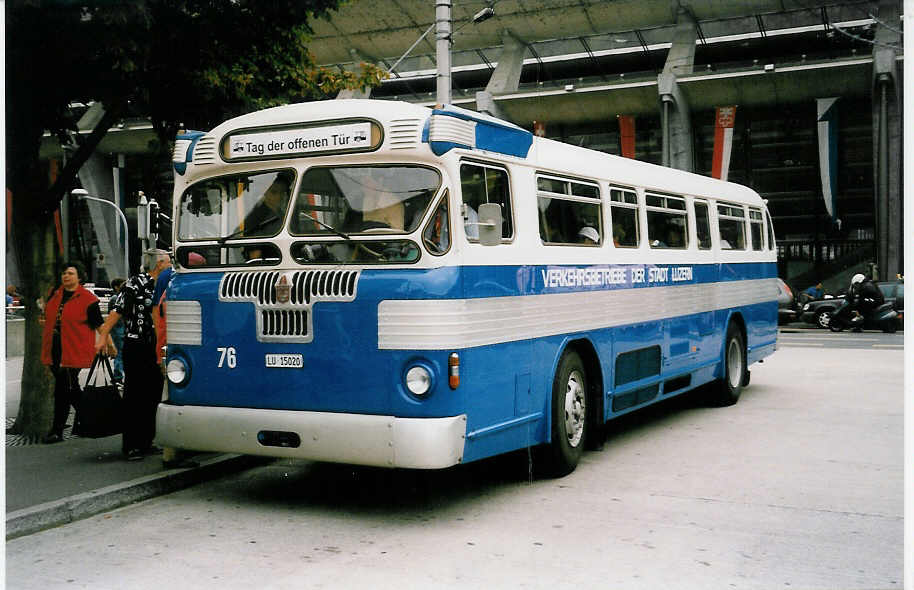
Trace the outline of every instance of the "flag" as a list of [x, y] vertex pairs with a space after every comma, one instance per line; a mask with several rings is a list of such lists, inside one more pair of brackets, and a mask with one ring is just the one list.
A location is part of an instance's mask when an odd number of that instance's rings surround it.
[[620, 131], [621, 152], [624, 157], [635, 159], [635, 120], [634, 116], [626, 115], [617, 115]]
[[732, 149], [736, 109], [735, 105], [716, 108], [714, 141], [711, 177], [727, 181]]
[[838, 118], [837, 97], [816, 99], [817, 109], [818, 144], [820, 171], [823, 197], [827, 211], [833, 220], [836, 216], [835, 199], [835, 192], [837, 188], [837, 130]]

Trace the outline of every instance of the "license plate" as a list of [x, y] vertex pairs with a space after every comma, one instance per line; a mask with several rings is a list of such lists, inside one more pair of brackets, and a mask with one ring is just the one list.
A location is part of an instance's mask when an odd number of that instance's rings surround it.
[[265, 366], [268, 368], [303, 368], [303, 356], [300, 354], [265, 354]]

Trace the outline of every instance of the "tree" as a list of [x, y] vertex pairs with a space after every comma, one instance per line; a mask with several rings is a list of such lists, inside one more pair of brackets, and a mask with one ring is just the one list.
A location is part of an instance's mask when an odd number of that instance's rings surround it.
[[[56, 282], [60, 254], [55, 246], [54, 213], [64, 195], [74, 186], [77, 173], [110, 127], [126, 114], [149, 116], [165, 145], [182, 122], [190, 128], [206, 129], [231, 116], [279, 104], [325, 99], [343, 88], [362, 88], [378, 84], [384, 73], [375, 66], [365, 63], [358, 74], [318, 66], [306, 47], [312, 32], [309, 19], [328, 16], [341, 0], [130, 0], [8, 0], [6, 7], [7, 94], [6, 99], [6, 174], [8, 195], [12, 195], [12, 242], [24, 277], [20, 288], [26, 308], [26, 333], [21, 405], [12, 431], [34, 440], [46, 433], [52, 412], [50, 373], [40, 364], [41, 326], [39, 301]], [[42, 135], [48, 130], [65, 143], [72, 141], [76, 125], [69, 107], [73, 101], [102, 103], [106, 112], [89, 136], [80, 140], [63, 170], [49, 178], [48, 166], [39, 160]]]

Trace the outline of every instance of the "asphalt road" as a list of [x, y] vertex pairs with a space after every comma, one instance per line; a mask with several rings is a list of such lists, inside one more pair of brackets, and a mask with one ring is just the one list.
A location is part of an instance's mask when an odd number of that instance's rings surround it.
[[705, 408], [685, 398], [615, 422], [603, 450], [587, 453], [575, 473], [559, 480], [530, 479], [525, 452], [439, 472], [394, 471], [283, 461], [58, 528], [9, 541], [6, 546], [6, 585], [18, 589], [89, 588], [583, 588], [902, 588], [903, 563], [903, 352], [893, 339], [848, 343], [870, 335], [837, 334], [836, 346], [819, 346], [815, 339], [833, 336], [818, 330], [803, 342], [799, 335], [783, 334], [780, 351], [752, 370], [752, 383], [734, 408]]

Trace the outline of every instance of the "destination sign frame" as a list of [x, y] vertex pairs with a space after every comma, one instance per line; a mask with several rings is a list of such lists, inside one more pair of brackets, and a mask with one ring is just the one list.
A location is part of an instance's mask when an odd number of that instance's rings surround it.
[[283, 159], [353, 152], [363, 152], [376, 150], [382, 143], [383, 135], [380, 124], [373, 120], [363, 119], [353, 120], [324, 121], [319, 123], [243, 129], [232, 131], [223, 138], [220, 152], [222, 159], [228, 162], [236, 162]]

